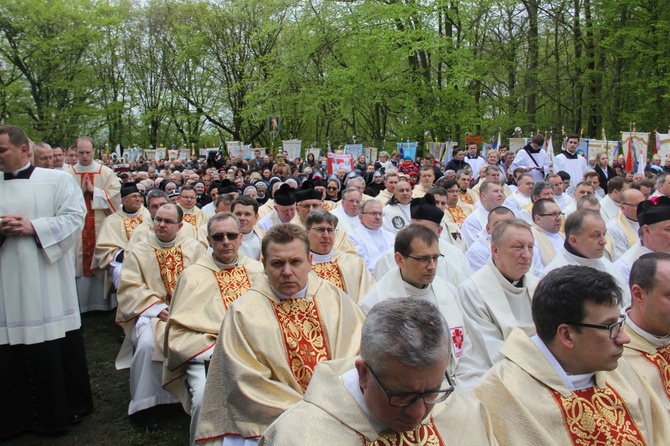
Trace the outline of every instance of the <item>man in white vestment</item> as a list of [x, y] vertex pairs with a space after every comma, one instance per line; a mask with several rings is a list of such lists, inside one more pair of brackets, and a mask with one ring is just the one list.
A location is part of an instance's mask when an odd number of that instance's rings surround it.
[[661, 173], [656, 179], [656, 191], [650, 196], [659, 196], [663, 195], [666, 196], [670, 196], [670, 175], [667, 173]]
[[582, 181], [584, 173], [585, 173], [588, 167], [588, 163], [584, 157], [578, 155], [576, 151], [579, 145], [579, 135], [569, 135], [565, 142], [565, 147], [560, 154], [555, 156], [553, 162], [553, 171], [556, 172], [563, 171], [570, 175], [570, 185], [575, 188], [578, 183]]
[[534, 184], [531, 194], [531, 202], [515, 213], [515, 217], [522, 220], [531, 225], [533, 224], [533, 218], [532, 213], [533, 205], [537, 200], [544, 199], [548, 199], [554, 201], [553, 187], [550, 182], [543, 181], [539, 181]]
[[635, 261], [640, 257], [645, 254], [653, 252], [670, 253], [670, 198], [665, 196], [660, 196], [641, 202], [638, 207], [637, 216], [640, 227], [639, 229], [640, 240], [621, 256], [614, 264], [618, 268], [625, 283], [629, 283], [629, 278], [631, 269]]
[[[462, 282], [469, 274], [469, 266], [463, 251], [444, 241], [441, 235], [443, 231], [442, 223], [443, 213], [435, 204], [434, 197], [430, 194], [426, 194], [423, 198], [413, 199], [411, 205], [412, 225], [420, 225], [429, 228], [439, 238], [438, 247], [442, 256], [437, 261], [437, 276], [441, 278], [446, 282], [456, 286]], [[396, 267], [396, 251], [394, 247], [387, 251], [385, 255], [379, 259], [375, 268], [375, 277], [378, 281], [389, 271]]]
[[38, 142], [33, 144], [33, 162], [35, 167], [39, 167], [47, 169], [53, 168], [53, 151], [50, 145], [45, 142]]
[[78, 161], [75, 165], [68, 166], [67, 170], [73, 177], [80, 187], [86, 204], [87, 212], [86, 221], [80, 237], [77, 238], [74, 249], [76, 265], [77, 290], [82, 313], [97, 310], [110, 310], [117, 306], [113, 295], [108, 298], [104, 291], [104, 285], [102, 274], [98, 278], [92, 269], [92, 263], [97, 238], [105, 218], [118, 210], [120, 203], [120, 183], [111, 169], [93, 160], [94, 152], [93, 141], [87, 137], [79, 137], [75, 144], [76, 154]]
[[383, 216], [382, 207], [378, 202], [373, 204], [370, 200], [361, 205], [359, 216], [361, 222], [361, 226], [348, 235], [350, 240], [357, 250], [360, 256], [364, 261], [369, 272], [374, 274], [376, 265], [381, 257], [393, 246], [395, 234], [390, 232], [383, 228]]
[[511, 210], [516, 214], [532, 202], [531, 195], [535, 184], [535, 180], [532, 175], [527, 173], [521, 175], [517, 180], [517, 188], [512, 195], [511, 195], [504, 200], [503, 205]]
[[555, 174], [551, 174], [547, 176], [546, 180], [551, 184], [553, 189], [554, 199], [561, 209], [563, 211], [574, 202], [573, 198], [565, 192], [563, 181], [559, 175]]
[[472, 172], [472, 177], [475, 181], [479, 178], [479, 172], [481, 168], [486, 162], [478, 153], [478, 148], [476, 142], [470, 142], [467, 146], [467, 154], [464, 160], [471, 168]]
[[52, 153], [53, 157], [52, 162], [52, 168], [60, 170], [64, 170], [64, 154], [63, 150], [60, 146], [56, 145], [52, 147]]
[[513, 213], [507, 208], [502, 205], [491, 210], [487, 218], [487, 223], [485, 228], [480, 232], [479, 236], [468, 249], [465, 254], [473, 274], [483, 267], [484, 267], [491, 257], [491, 235], [499, 222], [506, 220], [510, 220], [515, 218]]
[[151, 219], [149, 211], [142, 204], [143, 198], [134, 182], [133, 182], [124, 184], [121, 190], [121, 208], [115, 213], [105, 218], [96, 242], [96, 246], [92, 263], [92, 268], [101, 270], [105, 276], [105, 293], [110, 292], [111, 286], [118, 289], [124, 253], [134, 229], [145, 219]]
[[623, 192], [630, 187], [623, 177], [617, 176], [609, 180], [607, 184], [607, 195], [600, 200], [601, 208], [600, 213], [606, 223], [615, 218], [619, 210]]
[[410, 203], [412, 199], [412, 188], [408, 181], [401, 181], [396, 184], [393, 198], [383, 208], [383, 228], [389, 232], [395, 234], [407, 225], [409, 225], [411, 220], [410, 209]]
[[283, 223], [289, 223], [296, 216], [296, 196], [295, 191], [289, 184], [282, 184], [273, 194], [274, 201], [273, 210], [258, 221], [258, 226], [261, 230], [266, 232], [274, 226]]
[[464, 221], [461, 227], [461, 234], [467, 246], [469, 246], [475, 241], [479, 234], [486, 226], [488, 214], [492, 209], [502, 205], [505, 200], [502, 183], [494, 181], [485, 180], [480, 189], [480, 196], [481, 200], [475, 205], [475, 209]]
[[563, 213], [557, 203], [550, 199], [540, 199], [534, 202], [532, 210], [532, 216], [533, 220], [532, 231], [535, 242], [534, 247], [533, 272], [538, 277], [543, 270], [554, 258], [556, 254], [562, 250], [564, 244], [565, 238], [561, 232]]
[[670, 293], [670, 254], [660, 252], [643, 254], [634, 264], [630, 274], [632, 304], [627, 313], [627, 319], [624, 330], [632, 341], [625, 345], [624, 358], [650, 386], [663, 403], [666, 409], [670, 412], [670, 376], [667, 372], [670, 361], [670, 315], [667, 297]]
[[29, 139], [19, 126], [0, 126], [0, 289], [0, 388], [5, 408], [0, 419], [0, 440], [27, 431], [50, 434], [67, 432], [75, 420], [92, 411], [93, 407], [75, 281], [74, 261], [72, 249], [84, 226], [86, 207], [82, 194], [70, 175], [60, 170], [36, 168], [28, 161]]
[[534, 241], [530, 226], [518, 219], [499, 222], [491, 235], [491, 258], [487, 264], [460, 285], [458, 290], [467, 328], [472, 337], [475, 350], [482, 354], [490, 367], [503, 358], [499, 350], [515, 326], [532, 326], [531, 301], [538, 279], [528, 272], [532, 262]]
[[341, 205], [330, 212], [338, 218], [338, 229], [348, 234], [361, 226], [359, 215], [361, 205], [362, 195], [357, 187], [347, 187], [342, 193]]
[[486, 405], [493, 419], [495, 435], [501, 445], [658, 445], [670, 444], [670, 418], [659, 399], [626, 361], [619, 361], [630, 339], [622, 329], [626, 318], [620, 312], [621, 290], [611, 276], [593, 268], [570, 265], [553, 271], [540, 281], [533, 298], [532, 315], [536, 330], [514, 329], [501, 350], [504, 358], [481, 379], [473, 393]]
[[577, 206], [579, 202], [584, 196], [589, 195], [595, 195], [593, 187], [588, 183], [583, 181], [578, 183], [574, 190], [573, 203], [568, 206], [565, 210], [566, 217], [568, 216], [577, 210]]
[[209, 445], [255, 444], [265, 430], [281, 413], [300, 400], [311, 379], [317, 364], [322, 361], [352, 356], [358, 353], [363, 316], [351, 298], [334, 285], [311, 273], [311, 257], [308, 237], [303, 229], [293, 224], [283, 224], [274, 227], [264, 235], [262, 246], [262, 254], [265, 276], [260, 276], [243, 296], [233, 302], [226, 312], [214, 349], [199, 417], [197, 431], [197, 443]]
[[606, 225], [599, 212], [589, 209], [581, 209], [570, 215], [566, 220], [564, 228], [565, 234], [565, 242], [563, 248], [557, 253], [555, 257], [544, 269], [542, 276], [557, 268], [567, 265], [589, 266], [612, 275], [623, 291], [623, 302], [624, 308], [630, 304], [630, 291], [620, 272], [611, 261], [604, 257], [606, 241]]
[[[165, 204], [158, 209], [154, 218], [154, 232], [149, 233], [126, 253], [121, 275], [121, 282], [118, 291], [118, 306], [116, 320], [124, 329], [126, 337], [117, 361], [117, 368], [130, 367], [130, 385], [131, 399], [128, 410], [129, 415], [139, 414], [133, 418], [140, 420], [147, 416], [148, 424], [155, 424], [156, 420], [152, 420], [149, 412], [140, 412], [158, 405], [174, 403], [178, 401], [172, 394], [162, 388], [163, 343], [165, 326], [169, 313], [169, 307], [175, 286], [182, 271], [197, 261], [206, 251], [196, 239], [188, 239], [178, 233], [183, 221], [183, 214], [179, 206], [171, 204]], [[129, 342], [132, 342], [132, 356], [130, 357]]]
[[[310, 244], [310, 251], [312, 255], [312, 271], [321, 278], [332, 283], [345, 292], [357, 304], [369, 290], [375, 286], [376, 282], [374, 278], [367, 268], [364, 259], [360, 256], [344, 252], [334, 247], [336, 230], [339, 222], [336, 216], [322, 209], [318, 209], [309, 213], [305, 221], [305, 226]], [[367, 201], [377, 204], [376, 199]]]
[[262, 233], [256, 226], [258, 219], [258, 213], [259, 205], [256, 199], [242, 195], [233, 200], [231, 207], [231, 211], [237, 218], [241, 226], [242, 238], [241, 246], [238, 248], [241, 253], [254, 260], [260, 260]]
[[435, 231], [419, 224], [413, 223], [399, 232], [395, 239], [394, 254], [395, 267], [391, 268], [378, 282], [376, 286], [360, 301], [359, 306], [365, 315], [379, 302], [393, 298], [410, 297], [434, 303], [439, 307], [442, 314], [447, 321], [452, 338], [452, 355], [448, 371], [463, 387], [471, 389], [479, 378], [488, 368], [486, 362], [472, 347], [472, 341], [465, 327], [462, 313], [458, 301], [458, 295], [455, 287], [437, 275], [440, 260], [445, 256], [440, 253], [439, 238]]
[[[530, 174], [535, 181], [542, 181], [546, 175], [550, 173], [549, 168], [549, 159], [547, 155], [546, 150], [542, 148], [544, 145], [544, 138], [542, 134], [537, 134], [531, 139], [530, 143], [517, 151], [512, 165], [512, 169], [523, 168]], [[516, 212], [516, 209], [510, 209]]]
[[451, 445], [470, 444], [480, 446], [498, 444], [491, 431], [489, 416], [476, 400], [454, 384], [447, 371], [453, 358], [449, 327], [435, 304], [418, 299], [401, 297], [382, 301], [370, 311], [363, 326], [359, 357], [320, 363], [303, 399], [277, 419], [264, 433], [259, 444], [282, 446], [290, 445], [319, 446], [325, 444], [336, 444], [340, 446], [376, 445]]
[[607, 222], [606, 226], [608, 235], [612, 238], [613, 246], [612, 261], [615, 261], [640, 240], [638, 235], [639, 225], [637, 218], [637, 209], [639, 204], [645, 200], [643, 193], [639, 190], [631, 188], [622, 191], [619, 211], [613, 219]]
[[[191, 415], [190, 440], [194, 444], [198, 417], [206, 380], [205, 362], [210, 360], [225, 312], [232, 303], [249, 289], [257, 277], [263, 273], [262, 264], [239, 252], [242, 242], [241, 224], [232, 213], [217, 213], [209, 219], [207, 224], [208, 240], [212, 250], [212, 256], [204, 255], [182, 272], [175, 288], [165, 332], [165, 361], [163, 371], [163, 385], [179, 398], [185, 410]], [[237, 199], [246, 198], [255, 201], [252, 197], [241, 196]]]

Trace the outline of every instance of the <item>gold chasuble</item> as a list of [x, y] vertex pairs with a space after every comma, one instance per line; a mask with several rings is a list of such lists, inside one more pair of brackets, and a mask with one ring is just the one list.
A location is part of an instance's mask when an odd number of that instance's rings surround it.
[[631, 342], [625, 345], [624, 353], [624, 357], [636, 371], [649, 385], [657, 396], [658, 395], [664, 405], [670, 414], [670, 344], [657, 348], [652, 345], [633, 329], [627, 325], [623, 328], [630, 338]]
[[343, 252], [338, 249], [333, 249], [331, 260], [326, 262], [318, 263], [313, 258], [312, 269], [313, 272], [323, 279], [328, 281], [342, 290], [357, 303], [376, 285], [376, 281], [366, 268], [364, 260], [357, 256]]
[[234, 302], [226, 312], [216, 343], [209, 370], [196, 435], [199, 445], [205, 444], [220, 445], [223, 435], [257, 439], [271, 423], [288, 408], [300, 400], [312, 377], [315, 365], [322, 360], [353, 356], [358, 353], [363, 316], [356, 304], [339, 289], [310, 272], [305, 298], [278, 299], [265, 276], [259, 276], [248, 292]]
[[[116, 322], [122, 326], [126, 334], [125, 340], [130, 342], [132, 338], [132, 330], [138, 317], [149, 308], [157, 304], [164, 303], [169, 305], [172, 293], [183, 269], [195, 263], [201, 255], [205, 255], [205, 250], [198, 242], [178, 234], [172, 247], [162, 248], [154, 234], [148, 234], [144, 239], [136, 244], [125, 256], [118, 293], [118, 304], [116, 318]], [[162, 352], [163, 346], [162, 342], [165, 324], [157, 318], [153, 318], [155, 335], [157, 340], [158, 350]], [[123, 346], [120, 355], [117, 359], [117, 367], [124, 367], [127, 353]]]
[[358, 374], [354, 366], [355, 357], [321, 362], [301, 402], [293, 406], [268, 427], [260, 441], [258, 446], [320, 446], [326, 444], [335, 444], [339, 446], [453, 446], [457, 445], [476, 446], [497, 445], [489, 415], [481, 402], [459, 388], [443, 402], [435, 404], [429, 414], [412, 430], [401, 432], [391, 431], [370, 416], [358, 383]]
[[458, 205], [453, 207], [446, 207], [445, 209], [448, 214], [448, 219], [459, 227], [462, 225], [468, 214], [467, 215], [461, 206]]
[[469, 189], [464, 192], [463, 191], [459, 191], [459, 196], [461, 201], [470, 205], [474, 205], [474, 201], [470, 193]]
[[207, 223], [208, 219], [207, 215], [199, 208], [195, 207], [189, 210], [184, 208], [180, 205], [184, 213], [183, 218], [183, 224], [189, 224], [194, 227], [197, 232], [201, 227]]
[[670, 416], [650, 387], [636, 373], [628, 362], [621, 360], [615, 370], [596, 372], [593, 378], [595, 385], [578, 390], [571, 390], [531, 338], [520, 328], [514, 328], [501, 350], [502, 359], [481, 379], [472, 394], [482, 401], [491, 415], [497, 440], [502, 445], [563, 445], [586, 446], [625, 445], [635, 446], [670, 445]]
[[186, 411], [190, 412], [191, 401], [185, 383], [187, 365], [196, 357], [214, 347], [226, 311], [232, 303], [249, 289], [256, 278], [263, 275], [263, 267], [261, 263], [239, 253], [237, 266], [222, 271], [209, 254], [200, 257], [196, 263], [183, 271], [175, 288], [165, 335], [165, 352], [166, 360], [163, 371], [163, 386], [177, 396], [183, 404]]

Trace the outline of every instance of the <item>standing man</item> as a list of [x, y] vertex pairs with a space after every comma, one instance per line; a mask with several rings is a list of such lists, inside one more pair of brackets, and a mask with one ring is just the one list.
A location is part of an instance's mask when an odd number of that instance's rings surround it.
[[82, 313], [95, 310], [112, 310], [116, 305], [116, 301], [112, 298], [107, 299], [104, 290], [104, 283], [101, 277], [94, 275], [92, 265], [96, 242], [105, 218], [118, 210], [120, 205], [120, 183], [112, 170], [94, 160], [94, 146], [91, 138], [84, 136], [77, 139], [74, 150], [77, 158], [77, 163], [68, 167], [68, 171], [80, 187], [86, 204], [87, 212], [85, 223], [82, 233], [75, 243], [74, 251], [76, 258], [76, 275], [77, 289]]
[[476, 142], [471, 142], [467, 144], [468, 149], [468, 153], [465, 158], [465, 162], [471, 167], [473, 178], [475, 180], [477, 180], [479, 176], [479, 172], [481, 168], [486, 162], [482, 157], [478, 155], [478, 148]]
[[262, 255], [265, 274], [256, 280], [249, 291], [232, 303], [226, 312], [217, 340], [208, 373], [197, 433], [198, 444], [219, 445], [229, 437], [245, 438], [245, 444], [254, 443], [271, 423], [287, 409], [301, 399], [313, 375], [315, 367], [322, 361], [356, 355], [358, 351], [363, 317], [353, 301], [337, 287], [311, 273], [311, 257], [308, 237], [304, 230], [293, 224], [285, 224], [274, 227], [264, 235], [262, 246]]
[[533, 137], [528, 145], [517, 151], [516, 155], [512, 164], [513, 169], [520, 168], [524, 168], [532, 177], [536, 181], [542, 181], [549, 172], [549, 159], [546, 152], [543, 148], [545, 139], [543, 135], [538, 134]]
[[190, 433], [190, 444], [195, 444], [196, 427], [206, 379], [205, 362], [210, 360], [225, 313], [232, 303], [249, 289], [251, 285], [263, 271], [261, 263], [238, 252], [242, 242], [241, 225], [232, 213], [217, 213], [207, 222], [208, 240], [213, 255], [203, 255], [192, 265], [184, 269], [175, 288], [165, 332], [165, 361], [163, 371], [163, 386], [178, 397], [187, 413], [191, 414]]
[[44, 142], [38, 142], [33, 144], [33, 159], [35, 167], [39, 167], [47, 169], [53, 168], [53, 151], [50, 145]]
[[54, 145], [53, 147], [52, 145], [53, 167], [55, 169], [63, 169], [65, 155], [62, 148], [58, 145]]
[[78, 418], [92, 411], [93, 406], [76, 291], [72, 248], [84, 224], [86, 208], [82, 195], [67, 173], [57, 170], [36, 169], [28, 162], [29, 140], [24, 131], [15, 125], [0, 126], [0, 257], [0, 309], [0, 391], [6, 404], [6, 411], [0, 419], [0, 439], [28, 431], [43, 433], [66, 432]]
[[[118, 292], [119, 305], [117, 311], [116, 320], [123, 328], [126, 333], [124, 344], [117, 360], [117, 368], [124, 368], [130, 365], [130, 387], [131, 399], [127, 414], [132, 415], [155, 406], [177, 402], [176, 398], [170, 393], [162, 388], [162, 372], [164, 333], [174, 288], [182, 271], [197, 261], [199, 257], [205, 255], [205, 250], [199, 242], [193, 239], [187, 239], [178, 232], [183, 223], [183, 214], [181, 208], [173, 204], [165, 204], [158, 209], [154, 218], [154, 231], [132, 247], [124, 260]], [[142, 418], [146, 414], [150, 424], [157, 422], [148, 415], [148, 411], [135, 418]], [[159, 346], [160, 350], [155, 352], [155, 346]]]
[[532, 316], [537, 335], [515, 327], [499, 353], [504, 357], [477, 385], [473, 393], [488, 409], [493, 420], [495, 436], [501, 445], [577, 445], [581, 444], [652, 445], [670, 444], [670, 418], [659, 400], [626, 361], [619, 361], [630, 338], [621, 329], [626, 318], [620, 314], [621, 290], [611, 276], [591, 268], [571, 265], [552, 271], [539, 284], [533, 297]]
[[624, 348], [624, 357], [660, 398], [666, 409], [670, 412], [670, 376], [667, 372], [670, 348], [670, 314], [668, 313], [667, 296], [670, 292], [670, 253], [649, 253], [640, 257], [633, 265], [630, 276], [632, 304], [627, 313], [628, 318], [624, 330], [631, 340]]
[[242, 233], [242, 240], [239, 248], [239, 252], [254, 260], [260, 260], [260, 253], [262, 234], [260, 230], [256, 227], [258, 220], [258, 215], [259, 203], [254, 199], [244, 195], [236, 198], [231, 205], [231, 211], [237, 218], [240, 224], [240, 229]]
[[554, 157], [553, 166], [554, 173], [555, 172], [563, 171], [570, 175], [570, 185], [574, 187], [581, 181], [588, 167], [587, 160], [576, 153], [579, 143], [579, 135], [569, 135], [565, 142], [565, 147], [560, 154]]

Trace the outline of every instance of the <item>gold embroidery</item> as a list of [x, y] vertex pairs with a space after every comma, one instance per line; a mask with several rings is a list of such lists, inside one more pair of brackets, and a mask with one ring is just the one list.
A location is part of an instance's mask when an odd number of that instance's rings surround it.
[[464, 191], [466, 192], [460, 192], [460, 198], [463, 202], [474, 205], [474, 202], [472, 197], [469, 192], [469, 190]]
[[170, 247], [170, 248], [155, 249], [156, 257], [159, 265], [160, 275], [169, 297], [171, 295], [178, 279], [184, 267], [183, 256], [181, 247]]
[[132, 232], [142, 221], [142, 216], [138, 216], [138, 217], [127, 218], [123, 218], [124, 227], [126, 232], [127, 238], [130, 239]]
[[245, 267], [239, 266], [231, 269], [214, 272], [221, 295], [224, 307], [227, 310], [230, 305], [250, 288], [251, 284]]
[[456, 206], [454, 207], [448, 207], [446, 208], [452, 217], [454, 223], [460, 227], [467, 216], [463, 210], [460, 206]]
[[339, 288], [346, 292], [341, 272], [338, 265], [337, 261], [331, 261], [329, 262], [317, 263], [313, 263], [312, 270], [321, 278], [330, 282]]
[[644, 357], [657, 368], [660, 375], [661, 382], [667, 397], [670, 398], [670, 345], [657, 349], [656, 354], [643, 354]]
[[644, 446], [645, 442], [625, 403], [608, 384], [604, 389], [593, 387], [573, 392], [569, 398], [563, 398], [559, 392], [549, 389], [561, 409], [568, 432], [575, 446], [600, 446], [613, 445]]
[[373, 442], [364, 441], [365, 446], [446, 446], [434, 424], [433, 418], [431, 417], [430, 423], [425, 425], [419, 425], [413, 430], [400, 433], [392, 431], [383, 432], [379, 438]]
[[288, 299], [272, 304], [284, 341], [288, 363], [294, 376], [304, 392], [309, 384], [315, 368], [319, 362], [330, 359], [330, 355], [315, 300], [309, 302], [303, 298]]
[[183, 217], [183, 222], [191, 224], [196, 230], [198, 229], [197, 225], [196, 216], [195, 214], [184, 214]]

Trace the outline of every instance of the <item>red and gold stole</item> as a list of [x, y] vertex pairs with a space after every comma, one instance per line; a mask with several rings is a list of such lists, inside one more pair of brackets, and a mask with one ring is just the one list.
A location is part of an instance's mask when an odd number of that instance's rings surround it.
[[198, 230], [197, 223], [196, 215], [194, 214], [188, 214], [184, 213], [183, 217], [183, 221], [190, 224], [197, 230]]
[[378, 440], [371, 442], [363, 440], [364, 446], [447, 446], [435, 426], [432, 416], [428, 424], [418, 426], [412, 431], [401, 432], [389, 431], [383, 432]]
[[127, 238], [130, 239], [133, 230], [141, 223], [142, 223], [142, 217], [141, 215], [139, 216], [130, 218], [130, 217], [123, 218], [124, 227], [126, 232]]
[[600, 389], [595, 386], [572, 392], [571, 397], [563, 398], [559, 392], [549, 389], [562, 412], [567, 430], [575, 446], [625, 445], [636, 446], [645, 446], [645, 442], [625, 403], [614, 389], [607, 385], [604, 389]]
[[155, 249], [155, 254], [159, 265], [160, 275], [169, 297], [171, 295], [179, 277], [184, 268], [183, 255], [182, 250], [180, 246], [172, 246], [174, 247], [167, 248]]
[[[84, 227], [82, 231], [82, 244], [83, 272], [84, 276], [91, 276], [91, 265], [96, 242], [95, 221], [95, 212], [92, 207], [92, 201], [93, 195], [85, 191], [84, 196], [85, 204], [87, 210]], [[95, 185], [94, 181], [96, 172], [78, 172], [73, 168], [74, 172], [78, 175], [80, 181], [81, 186], [87, 177], [91, 185]]]
[[282, 300], [278, 303], [270, 302], [278, 322], [280, 331], [284, 341], [288, 363], [294, 376], [304, 392], [308, 386], [317, 364], [322, 361], [331, 359], [323, 328], [316, 304], [316, 300], [308, 301], [303, 298]]
[[667, 345], [658, 349], [655, 354], [649, 354], [643, 353], [643, 357], [658, 369], [663, 387], [668, 398], [670, 398], [670, 345]]
[[469, 192], [469, 190], [464, 191], [466, 192], [459, 192], [460, 197], [461, 201], [462, 201], [469, 204], [474, 205], [474, 202], [472, 197]]
[[337, 260], [333, 261], [318, 263], [313, 263], [312, 270], [321, 278], [328, 281], [336, 286], [346, 292], [343, 279], [342, 274], [339, 268]]
[[460, 227], [467, 216], [463, 210], [460, 206], [456, 206], [454, 207], [446, 207], [446, 209], [452, 217], [454, 223]]
[[227, 310], [230, 305], [251, 287], [251, 283], [245, 267], [239, 266], [234, 268], [219, 271], [213, 273], [216, 279], [221, 295], [224, 307]]

